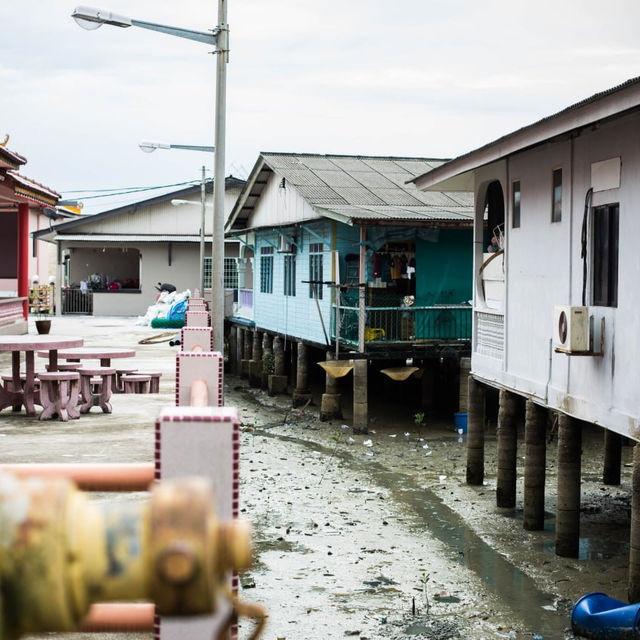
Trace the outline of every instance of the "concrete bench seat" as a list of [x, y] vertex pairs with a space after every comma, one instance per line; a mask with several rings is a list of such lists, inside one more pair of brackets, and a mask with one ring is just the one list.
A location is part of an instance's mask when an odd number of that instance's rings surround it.
[[124, 393], [124, 386], [122, 380], [122, 376], [125, 375], [134, 374], [138, 372], [138, 368], [124, 368], [116, 367], [115, 383], [113, 391], [115, 393]]
[[131, 374], [122, 375], [121, 381], [122, 380], [124, 387], [124, 393], [128, 393], [145, 394], [149, 392], [151, 381], [151, 375]]
[[66, 372], [42, 372], [37, 374], [40, 384], [40, 403], [44, 409], [39, 416], [39, 420], [53, 419], [56, 415], [59, 420], [66, 421], [70, 418], [79, 418], [80, 414], [77, 409], [80, 377], [79, 373], [74, 371]]
[[160, 372], [155, 372], [139, 371], [134, 375], [150, 376], [151, 380], [150, 381], [149, 389], [148, 393], [159, 393], [159, 383], [162, 373]]
[[110, 401], [116, 372], [115, 368], [107, 367], [93, 367], [89, 368], [83, 368], [78, 371], [80, 378], [80, 392], [81, 396], [80, 409], [80, 413], [88, 413], [93, 406], [99, 406], [104, 413], [112, 413], [112, 408]]

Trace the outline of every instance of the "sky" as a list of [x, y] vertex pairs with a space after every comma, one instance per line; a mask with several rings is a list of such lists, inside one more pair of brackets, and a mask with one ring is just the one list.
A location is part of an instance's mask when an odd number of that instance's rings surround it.
[[[640, 9], [638, 0], [537, 0], [531, 3], [518, 0], [227, 0], [231, 58], [227, 67], [227, 131], [226, 172], [245, 179], [262, 151], [444, 158], [455, 157], [593, 94], [640, 75], [640, 42], [637, 37]], [[84, 213], [106, 210], [130, 201], [131, 195], [91, 200], [89, 190], [158, 186], [198, 180], [203, 164], [212, 176], [213, 154], [175, 150], [142, 153], [137, 144], [144, 139], [179, 144], [214, 145], [215, 59], [210, 46], [133, 27], [125, 29], [108, 26], [85, 32], [70, 18], [74, 0], [0, 1], [0, 139], [10, 134], [8, 147], [29, 159], [20, 172], [72, 199], [84, 195]], [[99, 0], [95, 6], [137, 19], [204, 31], [216, 26], [218, 0]]]

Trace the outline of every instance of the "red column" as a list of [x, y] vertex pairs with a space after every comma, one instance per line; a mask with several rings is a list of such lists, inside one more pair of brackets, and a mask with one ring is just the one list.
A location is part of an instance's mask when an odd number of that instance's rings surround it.
[[[28, 298], [29, 288], [29, 205], [26, 203], [20, 203], [18, 207], [18, 236], [17, 240], [18, 244], [18, 297], [23, 297]], [[28, 316], [28, 299], [23, 302], [23, 314], [26, 321]]]

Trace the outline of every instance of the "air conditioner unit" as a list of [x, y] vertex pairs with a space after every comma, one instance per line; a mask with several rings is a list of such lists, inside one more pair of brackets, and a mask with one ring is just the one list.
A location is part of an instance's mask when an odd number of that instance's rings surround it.
[[589, 324], [588, 311], [587, 307], [581, 306], [556, 306], [554, 312], [554, 345], [565, 353], [586, 352], [590, 349], [589, 338]]
[[289, 238], [281, 234], [279, 237], [278, 249], [278, 253], [293, 253], [293, 246]]

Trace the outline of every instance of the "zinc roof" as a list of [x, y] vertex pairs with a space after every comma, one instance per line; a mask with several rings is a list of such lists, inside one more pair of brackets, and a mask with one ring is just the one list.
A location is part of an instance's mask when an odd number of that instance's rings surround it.
[[227, 229], [245, 226], [268, 180], [268, 174], [273, 173], [285, 180], [287, 185], [294, 187], [306, 201], [322, 214], [337, 217], [350, 224], [360, 221], [471, 221], [473, 217], [473, 195], [465, 192], [420, 192], [410, 180], [445, 163], [443, 159], [329, 155], [262, 152], [227, 222]]

